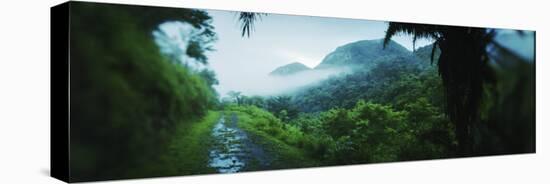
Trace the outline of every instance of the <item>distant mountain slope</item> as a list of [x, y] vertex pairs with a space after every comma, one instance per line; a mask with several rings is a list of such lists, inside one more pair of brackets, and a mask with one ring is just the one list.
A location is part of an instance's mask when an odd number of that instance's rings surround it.
[[[408, 99], [409, 96], [415, 95], [401, 89], [413, 89], [425, 82], [438, 83], [439, 79], [434, 65], [430, 65], [431, 45], [420, 48], [413, 53], [409, 51], [397, 43], [392, 41], [383, 49], [382, 40], [366, 40], [347, 44], [340, 47], [326, 57], [321, 64], [313, 70], [317, 70], [339, 66], [353, 66], [354, 72], [343, 75], [332, 77], [312, 86], [307, 86], [289, 95], [293, 96], [293, 102], [301, 111], [308, 112], [317, 112], [329, 110], [330, 108], [339, 107], [349, 108], [354, 106], [357, 101], [361, 99], [378, 103], [388, 103], [396, 105], [402, 103], [403, 99]], [[430, 89], [420, 89], [421, 93], [428, 94], [438, 90]], [[439, 96], [435, 95], [429, 101], [438, 101]], [[434, 57], [438, 58], [438, 51]]]
[[[414, 55], [421, 59], [422, 60], [426, 61], [431, 62], [431, 56], [433, 48], [433, 44], [431, 44], [423, 47], [421, 47], [415, 50]], [[438, 48], [436, 48], [434, 55], [434, 62], [435, 64], [438, 59], [440, 54], [440, 49]]]
[[[421, 87], [428, 83], [439, 84], [440, 82], [435, 65], [430, 65], [432, 45], [419, 48], [413, 53], [392, 40], [384, 49], [382, 40], [365, 40], [347, 44], [338, 48], [327, 56], [314, 70], [298, 64], [294, 66], [286, 65], [271, 73], [281, 72], [286, 75], [296, 77], [283, 79], [288, 83], [292, 83], [297, 78], [302, 78], [301, 74], [312, 73], [344, 67], [353, 68], [349, 72], [333, 75], [316, 83], [309, 85], [304, 85], [286, 94], [291, 96], [294, 105], [303, 112], [321, 112], [337, 107], [350, 108], [354, 106], [358, 100], [363, 100], [386, 104], [401, 105], [411, 98], [420, 94], [431, 94], [428, 100], [438, 105], [441, 98], [438, 92], [442, 89], [427, 88]], [[309, 71], [292, 76], [289, 71], [305, 71], [304, 67]], [[402, 90], [403, 89], [418, 89], [414, 92]], [[438, 49], [434, 57], [436, 60], [439, 55]], [[439, 85], [427, 85], [431, 86], [441, 86]]]
[[384, 49], [383, 39], [377, 39], [375, 40], [364, 40], [351, 43], [341, 46], [331, 53], [327, 55], [319, 65], [314, 68], [319, 69], [328, 68], [336, 66], [353, 65], [361, 65], [370, 64], [375, 61], [380, 60], [388, 60], [389, 58], [402, 57], [408, 56], [412, 54], [409, 50], [394, 41], [390, 41]]
[[413, 56], [414, 54], [401, 45], [394, 41], [390, 41], [384, 49], [383, 39], [376, 39], [374, 40], [363, 40], [346, 44], [337, 48], [326, 56], [319, 65], [312, 69], [298, 62], [291, 63], [277, 68], [268, 75], [275, 76], [283, 76], [292, 75], [303, 71], [324, 69], [346, 67], [350, 67], [357, 68], [356, 64], [365, 67], [369, 67], [373, 66], [381, 61], [385, 61], [400, 58], [405, 58]]
[[303, 64], [298, 62], [293, 62], [295, 63], [288, 64], [277, 68], [268, 75], [275, 76], [283, 76], [290, 75], [305, 71], [311, 70], [312, 69], [308, 67]]
[[[409, 89], [413, 87], [405, 87], [403, 86], [418, 85], [415, 83], [426, 81], [426, 79], [435, 80], [437, 74], [434, 69], [428, 62], [419, 59], [415, 56], [397, 57], [393, 59], [378, 62], [371, 67], [360, 67], [350, 74], [329, 78], [313, 86], [307, 86], [290, 95], [293, 96], [293, 102], [302, 112], [317, 112], [329, 110], [330, 108], [339, 107], [350, 108], [354, 106], [357, 101], [361, 99], [378, 103], [395, 103], [399, 102], [402, 96], [413, 95], [406, 91], [400, 91], [400, 89]], [[429, 89], [425, 89], [424, 93], [428, 93]]]

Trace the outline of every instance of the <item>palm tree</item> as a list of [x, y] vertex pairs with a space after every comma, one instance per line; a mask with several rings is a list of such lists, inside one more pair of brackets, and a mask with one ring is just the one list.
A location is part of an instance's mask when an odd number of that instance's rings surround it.
[[493, 42], [494, 30], [482, 28], [418, 24], [390, 22], [383, 42], [387, 44], [393, 36], [399, 33], [404, 33], [413, 36], [413, 46], [415, 41], [420, 38], [426, 38], [435, 40], [432, 49], [431, 59], [433, 64], [435, 49], [440, 48], [440, 54], [437, 64], [439, 73], [442, 79], [446, 101], [446, 113], [450, 119], [456, 126], [455, 131], [458, 142], [458, 154], [461, 156], [467, 156], [474, 153], [473, 146], [473, 132], [477, 123], [480, 123], [480, 108], [485, 84], [493, 84], [495, 79], [492, 69], [488, 66], [489, 58], [486, 47]]

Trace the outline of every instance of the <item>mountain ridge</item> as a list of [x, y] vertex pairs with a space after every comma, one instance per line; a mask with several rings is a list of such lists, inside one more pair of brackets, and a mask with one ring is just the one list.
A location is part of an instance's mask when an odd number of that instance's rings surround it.
[[340, 67], [346, 67], [358, 65], [368, 66], [369, 65], [373, 65], [380, 60], [387, 60], [395, 58], [412, 56], [414, 53], [408, 50], [398, 43], [392, 40], [385, 47], [383, 44], [383, 39], [373, 39], [371, 40], [361, 40], [349, 43], [339, 46], [333, 51], [326, 55], [318, 65], [312, 68], [306, 66], [299, 62], [295, 62], [278, 67], [268, 74], [271, 76], [284, 76], [291, 75], [306, 71], [325, 69]]
[[312, 70], [312, 68], [310, 68], [303, 64], [299, 62], [292, 62], [294, 63], [287, 64], [276, 68], [276, 69], [269, 73], [270, 76], [282, 76], [291, 75], [305, 71]]
[[362, 40], [354, 42], [349, 43], [338, 47], [333, 51], [324, 57], [320, 64], [313, 68], [318, 69], [328, 68], [336, 66], [355, 65], [362, 65], [369, 64], [373, 61], [382, 59], [384, 57], [391, 57], [408, 56], [413, 53], [398, 43], [392, 40], [388, 44], [384, 46], [383, 39], [374, 39], [372, 40]]

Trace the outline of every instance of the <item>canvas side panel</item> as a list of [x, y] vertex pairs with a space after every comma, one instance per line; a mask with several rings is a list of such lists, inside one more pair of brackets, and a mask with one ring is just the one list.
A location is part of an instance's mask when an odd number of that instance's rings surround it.
[[51, 8], [51, 56], [50, 66], [51, 68], [51, 87], [50, 91], [51, 95], [51, 128], [51, 152], [51, 176], [58, 179], [66, 182], [70, 182], [69, 153], [69, 115], [69, 46], [69, 22], [70, 18], [69, 13], [69, 3], [64, 3]]

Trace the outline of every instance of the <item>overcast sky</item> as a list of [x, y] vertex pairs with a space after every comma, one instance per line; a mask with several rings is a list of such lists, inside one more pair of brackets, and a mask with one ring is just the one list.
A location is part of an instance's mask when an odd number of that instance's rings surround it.
[[[347, 71], [343, 68], [329, 71], [313, 71], [284, 78], [268, 77], [269, 73], [278, 67], [294, 62], [300, 62], [312, 68], [318, 65], [324, 57], [340, 46], [362, 40], [382, 39], [389, 24], [383, 21], [376, 21], [319, 17], [270, 14], [257, 20], [250, 38], [240, 36], [242, 35], [237, 12], [206, 10], [212, 17], [218, 39], [213, 46], [215, 50], [206, 53], [209, 59], [208, 68], [214, 70], [220, 83], [216, 88], [220, 95], [225, 96], [228, 91], [240, 91], [247, 95], [276, 95], [310, 83], [324, 79], [336, 73]], [[154, 31], [155, 41], [159, 46], [162, 52], [168, 54], [174, 52], [173, 49], [180, 50], [186, 50], [189, 40], [201, 32], [186, 22], [169, 21], [160, 25], [158, 31]], [[495, 40], [504, 46], [528, 60], [534, 60], [534, 31], [524, 31], [522, 36], [513, 30], [498, 30]], [[396, 35], [392, 39], [412, 51], [412, 37], [408, 35]], [[204, 65], [194, 65], [194, 62], [187, 57], [181, 56], [181, 61], [188, 66], [200, 70]], [[417, 40], [417, 47], [421, 47], [431, 43], [431, 40]]]
[[[207, 10], [213, 19], [213, 24], [219, 39], [214, 45], [215, 51], [208, 53], [209, 65], [216, 73], [221, 84], [216, 87], [222, 96], [230, 90], [245, 91], [253, 87], [260, 88], [264, 85], [270, 85], [265, 81], [255, 79], [263, 79], [270, 72], [280, 66], [294, 62], [300, 62], [310, 67], [314, 67], [321, 62], [324, 57], [338, 47], [348, 43], [363, 40], [384, 38], [387, 22], [350, 19], [329, 18], [305, 16], [295, 16], [272, 14], [265, 16], [255, 24], [255, 29], [250, 38], [242, 37], [237, 13], [226, 11], [217, 11]], [[394, 36], [393, 40], [412, 51], [412, 36]], [[417, 47], [424, 46], [430, 42], [426, 40], [418, 40]]]

